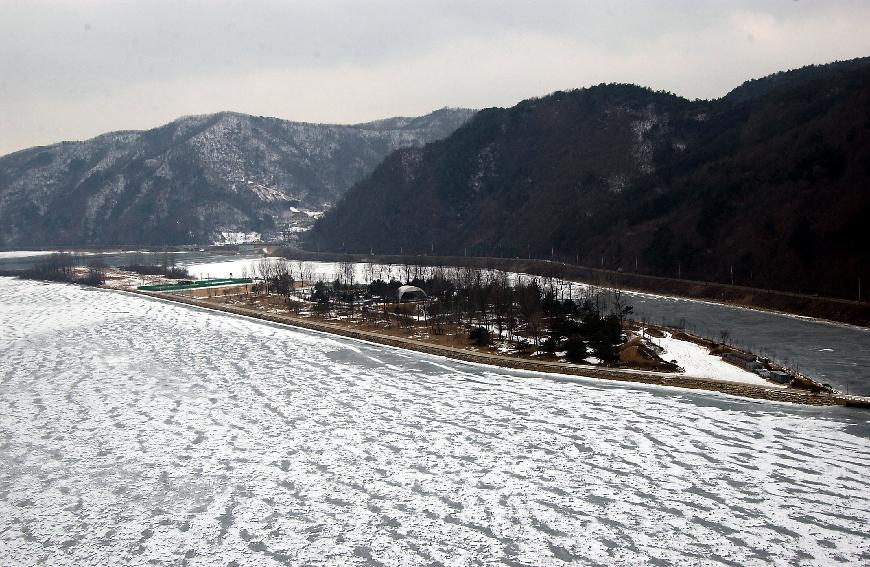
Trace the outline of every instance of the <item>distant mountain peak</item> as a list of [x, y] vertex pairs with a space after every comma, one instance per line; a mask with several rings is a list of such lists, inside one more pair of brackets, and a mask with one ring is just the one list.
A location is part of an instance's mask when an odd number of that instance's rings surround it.
[[0, 158], [0, 247], [33, 245], [116, 244], [170, 244], [210, 241], [214, 235], [229, 232], [275, 232], [285, 225], [309, 225], [313, 216], [303, 211], [320, 211], [338, 199], [352, 184], [374, 168], [390, 151], [407, 146], [417, 146], [446, 137], [474, 113], [468, 109], [439, 110], [422, 117], [376, 121], [367, 125], [316, 124], [249, 115], [231, 111], [185, 116], [148, 130], [127, 130], [106, 133], [84, 141], [66, 142], [19, 151]]

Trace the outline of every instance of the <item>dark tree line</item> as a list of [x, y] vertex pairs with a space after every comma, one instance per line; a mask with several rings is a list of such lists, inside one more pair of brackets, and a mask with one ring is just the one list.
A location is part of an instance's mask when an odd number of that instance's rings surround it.
[[366, 284], [354, 283], [352, 279], [339, 277], [330, 282], [318, 280], [310, 289], [309, 295], [298, 297], [312, 302], [314, 310], [322, 314], [356, 314], [366, 321], [382, 321], [404, 326], [423, 324], [434, 335], [444, 334], [447, 328], [458, 326], [465, 329], [470, 340], [483, 347], [495, 340], [506, 341], [521, 351], [533, 350], [550, 354], [561, 353], [569, 360], [578, 362], [592, 355], [605, 362], [615, 362], [618, 358], [617, 348], [622, 339], [622, 319], [632, 312], [621, 293], [559, 283], [554, 279], [512, 278], [508, 273], [469, 269], [422, 269], [414, 266], [415, 275], [405, 282], [425, 291], [429, 299], [420, 302], [398, 303], [398, 289], [404, 283], [394, 279], [377, 279]]
[[46, 259], [22, 273], [21, 277], [28, 279], [76, 283], [87, 285], [98, 286], [105, 283], [106, 275], [106, 266], [101, 260], [93, 260], [87, 263], [87, 269], [83, 274], [75, 269], [85, 264], [84, 259], [81, 255], [77, 255], [61, 252], [49, 255]]
[[160, 254], [148, 254], [136, 253], [133, 257], [132, 261], [129, 265], [120, 266], [120, 269], [130, 271], [144, 275], [160, 275], [172, 279], [192, 279], [191, 275], [186, 268], [176, 266], [176, 261], [175, 254], [164, 249]]

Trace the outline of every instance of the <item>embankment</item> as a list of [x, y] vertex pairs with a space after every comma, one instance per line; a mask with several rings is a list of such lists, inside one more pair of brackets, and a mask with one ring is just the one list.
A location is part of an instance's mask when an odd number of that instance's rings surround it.
[[345, 327], [337, 324], [284, 314], [269, 313], [236, 305], [208, 302], [167, 293], [141, 292], [136, 293], [186, 304], [332, 334], [464, 361], [514, 369], [579, 376], [625, 382], [630, 382], [714, 391], [732, 395], [758, 399], [812, 405], [837, 405], [853, 407], [870, 408], [870, 398], [825, 394], [817, 394], [797, 389], [769, 387], [681, 376], [676, 374], [582, 366], [565, 363], [524, 360], [512, 357], [471, 351], [447, 346], [435, 345], [412, 339], [387, 335], [375, 332]]

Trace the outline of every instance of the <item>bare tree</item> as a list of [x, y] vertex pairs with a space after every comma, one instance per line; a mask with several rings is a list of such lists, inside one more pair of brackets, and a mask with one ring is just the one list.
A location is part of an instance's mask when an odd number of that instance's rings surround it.
[[364, 265], [364, 276], [367, 281], [364, 283], [369, 283], [375, 280], [375, 265], [370, 262], [365, 264]]
[[354, 284], [355, 268], [355, 264], [351, 262], [346, 261], [342, 261], [339, 265], [339, 275], [342, 277], [345, 284], [352, 287]]
[[271, 259], [264, 257], [257, 262], [255, 266], [255, 273], [258, 279], [262, 279], [265, 293], [269, 295], [269, 282], [274, 276], [276, 272], [276, 263]]
[[622, 323], [627, 315], [631, 314], [633, 310], [633, 307], [627, 303], [622, 290], [620, 288], [611, 289], [611, 296], [615, 311], [619, 319], [620, 323]]

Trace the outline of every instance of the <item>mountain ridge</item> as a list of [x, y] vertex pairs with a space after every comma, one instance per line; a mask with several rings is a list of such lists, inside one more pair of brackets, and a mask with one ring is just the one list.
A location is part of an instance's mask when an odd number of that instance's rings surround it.
[[102, 244], [170, 244], [210, 242], [223, 231], [276, 231], [284, 223], [303, 228], [308, 217], [297, 209], [323, 210], [391, 151], [407, 145], [419, 145], [445, 136], [474, 113], [469, 109], [443, 108], [420, 117], [395, 117], [373, 122], [346, 125], [299, 122], [227, 111], [185, 116], [148, 130], [123, 130], [108, 132], [83, 141], [68, 141], [16, 151], [0, 158], [0, 246]]
[[860, 246], [860, 227], [870, 221], [869, 168], [861, 164], [870, 163], [870, 57], [818, 67], [804, 68], [745, 83], [721, 99], [693, 100], [635, 85], [611, 84], [554, 93], [506, 108], [483, 109], [446, 139], [419, 148], [393, 152], [373, 173], [356, 184], [313, 228], [305, 240], [307, 248], [333, 251], [391, 253], [553, 257], [586, 265], [757, 286], [852, 296], [858, 277], [865, 277], [870, 260]]
[[[95, 141], [105, 137], [116, 135], [139, 134], [166, 127], [178, 122], [189, 120], [208, 119], [223, 115], [254, 119], [265, 119], [303, 126], [338, 127], [369, 129], [403, 129], [407, 124], [416, 120], [421, 120], [440, 112], [466, 112], [472, 115], [476, 110], [459, 107], [445, 106], [420, 116], [395, 116], [367, 121], [351, 123], [323, 122], [314, 121], [294, 120], [271, 116], [251, 114], [232, 110], [222, 110], [209, 113], [181, 115], [169, 121], [147, 129], [122, 129], [103, 132], [87, 138], [62, 140], [45, 144], [40, 144], [19, 149], [0, 155], [0, 160], [22, 152], [27, 152], [40, 149], [45, 149], [64, 144], [80, 144]], [[388, 123], [406, 121], [404, 124], [396, 124], [388, 127]]]

